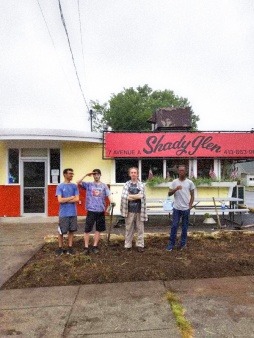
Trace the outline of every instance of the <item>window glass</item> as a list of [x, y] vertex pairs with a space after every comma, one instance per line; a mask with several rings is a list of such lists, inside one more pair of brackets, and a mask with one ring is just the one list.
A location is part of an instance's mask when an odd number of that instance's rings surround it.
[[60, 149], [50, 149], [50, 183], [56, 184], [60, 183]]
[[221, 162], [221, 177], [224, 178], [230, 178], [235, 180], [239, 180], [242, 176], [243, 175], [249, 173], [253, 173], [254, 171], [254, 160], [252, 159], [240, 159], [236, 160], [228, 159], [222, 159]]
[[178, 177], [178, 169], [179, 165], [185, 165], [186, 167], [186, 168], [188, 174], [188, 170], [189, 160], [187, 159], [178, 159], [172, 158], [174, 159], [168, 159], [166, 162], [166, 177], [169, 178], [169, 177], [174, 179]]
[[8, 183], [11, 184], [15, 183], [19, 183], [19, 149], [9, 149], [8, 154]]
[[123, 183], [129, 180], [130, 178], [128, 175], [128, 169], [131, 167], [138, 167], [138, 160], [134, 159], [118, 159], [116, 160], [115, 161], [115, 171], [116, 183]]
[[211, 177], [211, 172], [214, 172], [214, 159], [198, 159], [197, 162], [197, 177], [200, 177], [207, 178]]
[[221, 174], [221, 180], [224, 180], [231, 177], [233, 175], [233, 171], [235, 170], [237, 171], [236, 167], [235, 166], [236, 161], [235, 161], [231, 159], [221, 159], [221, 171], [220, 176]]
[[141, 177], [142, 181], [146, 181], [148, 179], [149, 173], [149, 172], [153, 175], [159, 176], [163, 176], [163, 160], [161, 159], [142, 159], [142, 164]]
[[21, 157], [45, 157], [49, 156], [47, 154], [47, 149], [39, 148], [25, 148], [21, 149]]

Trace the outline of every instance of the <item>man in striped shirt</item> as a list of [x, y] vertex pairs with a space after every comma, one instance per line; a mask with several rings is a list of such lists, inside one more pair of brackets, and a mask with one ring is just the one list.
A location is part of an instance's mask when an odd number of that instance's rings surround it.
[[125, 183], [122, 193], [121, 198], [121, 214], [125, 219], [125, 224], [126, 228], [125, 233], [125, 243], [124, 245], [126, 250], [131, 250], [132, 246], [132, 242], [136, 224], [137, 232], [137, 238], [136, 245], [138, 252], [144, 252], [144, 221], [148, 220], [146, 208], [146, 204], [145, 185], [138, 179], [139, 172], [137, 167], [131, 167], [128, 172], [131, 179]]

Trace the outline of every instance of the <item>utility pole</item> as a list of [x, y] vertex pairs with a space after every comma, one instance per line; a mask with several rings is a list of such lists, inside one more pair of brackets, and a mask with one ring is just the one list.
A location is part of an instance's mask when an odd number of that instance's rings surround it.
[[90, 118], [90, 123], [91, 133], [93, 130], [93, 110], [91, 109], [89, 110]]

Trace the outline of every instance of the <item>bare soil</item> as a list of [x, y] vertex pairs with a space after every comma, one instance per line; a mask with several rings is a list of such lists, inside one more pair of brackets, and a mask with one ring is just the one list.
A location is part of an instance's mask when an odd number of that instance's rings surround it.
[[168, 235], [158, 234], [151, 234], [146, 237], [145, 242], [146, 247], [144, 253], [139, 253], [134, 246], [131, 251], [126, 251], [123, 247], [124, 240], [122, 236], [113, 235], [109, 245], [102, 239], [99, 254], [91, 254], [87, 256], [83, 254], [83, 238], [75, 238], [74, 246], [77, 254], [71, 256], [66, 254], [58, 257], [54, 254], [58, 244], [54, 241], [46, 244], [9, 280], [2, 287], [2, 289], [72, 285], [99, 283], [109, 283], [135, 281], [190, 279], [233, 276], [253, 275], [254, 269], [254, 232], [250, 233], [239, 231], [222, 231], [211, 234], [203, 233], [192, 233], [188, 240], [188, 246], [184, 251], [174, 250], [170, 252], [165, 251], [168, 240]]

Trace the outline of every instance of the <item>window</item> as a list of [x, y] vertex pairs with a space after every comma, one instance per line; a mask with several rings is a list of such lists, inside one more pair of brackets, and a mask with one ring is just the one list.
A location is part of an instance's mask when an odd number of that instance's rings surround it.
[[131, 167], [137, 167], [138, 169], [138, 160], [134, 159], [118, 159], [116, 160], [115, 161], [115, 165], [116, 179], [116, 183], [123, 183], [129, 180], [130, 178], [128, 175], [128, 169]]
[[169, 177], [174, 178], [178, 177], [178, 166], [181, 164], [186, 166], [188, 172], [189, 159], [170, 159], [166, 160], [160, 159], [144, 159], [140, 160], [136, 159], [116, 159], [115, 162], [115, 171], [116, 183], [123, 183], [130, 179], [128, 175], [128, 169], [131, 167], [136, 167], [140, 168], [139, 163], [141, 166], [141, 170], [140, 175], [142, 182], [146, 182], [150, 174], [154, 176], [163, 176], [164, 178]]
[[45, 148], [25, 148], [21, 149], [21, 157], [47, 157], [47, 149]]
[[184, 165], [186, 166], [187, 174], [188, 172], [189, 160], [187, 159], [170, 159], [166, 161], [166, 177], [177, 178], [178, 176], [178, 169], [179, 165]]
[[142, 162], [141, 169], [142, 167], [141, 174], [141, 179], [142, 181], [146, 181], [147, 180], [149, 175], [149, 171], [152, 171], [152, 174], [158, 176], [163, 176], [163, 160], [159, 159], [143, 159]]
[[211, 177], [211, 169], [214, 173], [214, 159], [198, 159], [197, 162], [197, 177], [200, 177], [207, 178]]
[[224, 180], [231, 177], [235, 169], [237, 172], [237, 168], [235, 167], [236, 161], [235, 161], [231, 159], [221, 159], [221, 179]]
[[60, 149], [50, 149], [50, 183], [56, 184], [60, 183]]
[[19, 149], [9, 149], [8, 154], [8, 183], [11, 184], [15, 183], [19, 183]]

